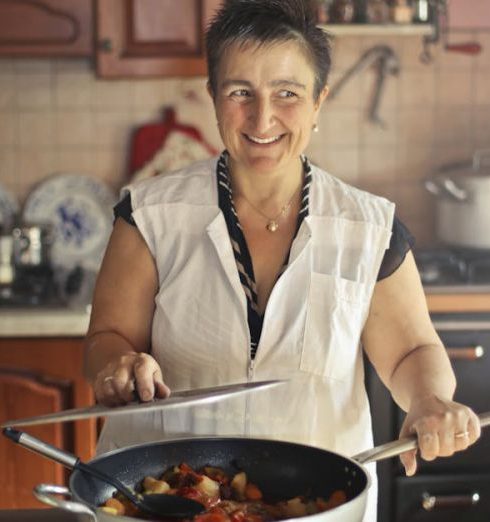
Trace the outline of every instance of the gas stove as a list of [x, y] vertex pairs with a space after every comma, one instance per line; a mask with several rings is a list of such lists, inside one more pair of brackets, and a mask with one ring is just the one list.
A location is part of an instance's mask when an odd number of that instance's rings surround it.
[[490, 250], [481, 250], [461, 248], [440, 247], [418, 249], [414, 252], [415, 258], [424, 287], [430, 286], [437, 287], [457, 287], [462, 290], [477, 289], [485, 287], [490, 289]]

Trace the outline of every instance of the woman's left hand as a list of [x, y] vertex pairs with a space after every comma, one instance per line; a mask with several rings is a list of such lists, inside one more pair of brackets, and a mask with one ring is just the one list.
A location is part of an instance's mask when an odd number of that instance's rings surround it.
[[[440, 399], [434, 396], [430, 396], [414, 402], [405, 419], [400, 434], [400, 439], [416, 433], [418, 438], [418, 451], [422, 459], [431, 461], [438, 457], [451, 456], [456, 452], [464, 450], [480, 437], [481, 429], [478, 417], [469, 407], [453, 401]], [[403, 453], [400, 458], [408, 476], [415, 474], [417, 467], [416, 455], [417, 450]]]

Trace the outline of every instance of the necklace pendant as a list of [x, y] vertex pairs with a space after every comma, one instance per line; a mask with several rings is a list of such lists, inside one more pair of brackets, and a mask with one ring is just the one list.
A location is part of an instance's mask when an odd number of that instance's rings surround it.
[[275, 232], [278, 228], [278, 224], [275, 220], [270, 220], [266, 226], [266, 229], [271, 232]]

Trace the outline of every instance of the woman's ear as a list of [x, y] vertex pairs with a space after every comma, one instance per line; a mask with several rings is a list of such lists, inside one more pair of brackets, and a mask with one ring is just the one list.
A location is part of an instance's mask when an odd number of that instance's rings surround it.
[[329, 88], [327, 84], [322, 90], [319, 95], [315, 103], [315, 109], [318, 111], [321, 107], [323, 103], [328, 96], [329, 92]]

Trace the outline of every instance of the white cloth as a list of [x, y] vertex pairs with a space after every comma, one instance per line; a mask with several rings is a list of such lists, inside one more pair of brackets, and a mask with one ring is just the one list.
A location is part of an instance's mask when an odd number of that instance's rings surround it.
[[[287, 385], [210, 405], [148, 414], [112, 417], [107, 420], [99, 444], [100, 452], [134, 443], [188, 436], [233, 435], [281, 439], [317, 446], [351, 456], [373, 445], [370, 411], [365, 387], [360, 336], [369, 311], [370, 302], [380, 265], [391, 235], [394, 205], [386, 200], [351, 187], [312, 165], [309, 211], [292, 245], [288, 267], [274, 286], [267, 305], [260, 342], [254, 362], [250, 358], [250, 336], [247, 321], [247, 307], [225, 221], [218, 205], [215, 158], [174, 173], [146, 180], [130, 187], [134, 219], [156, 261], [160, 284], [152, 330], [152, 354], [162, 367], [165, 381], [174, 390], [265, 379], [290, 379]], [[366, 521], [376, 520], [376, 479], [372, 472], [373, 479]]]

